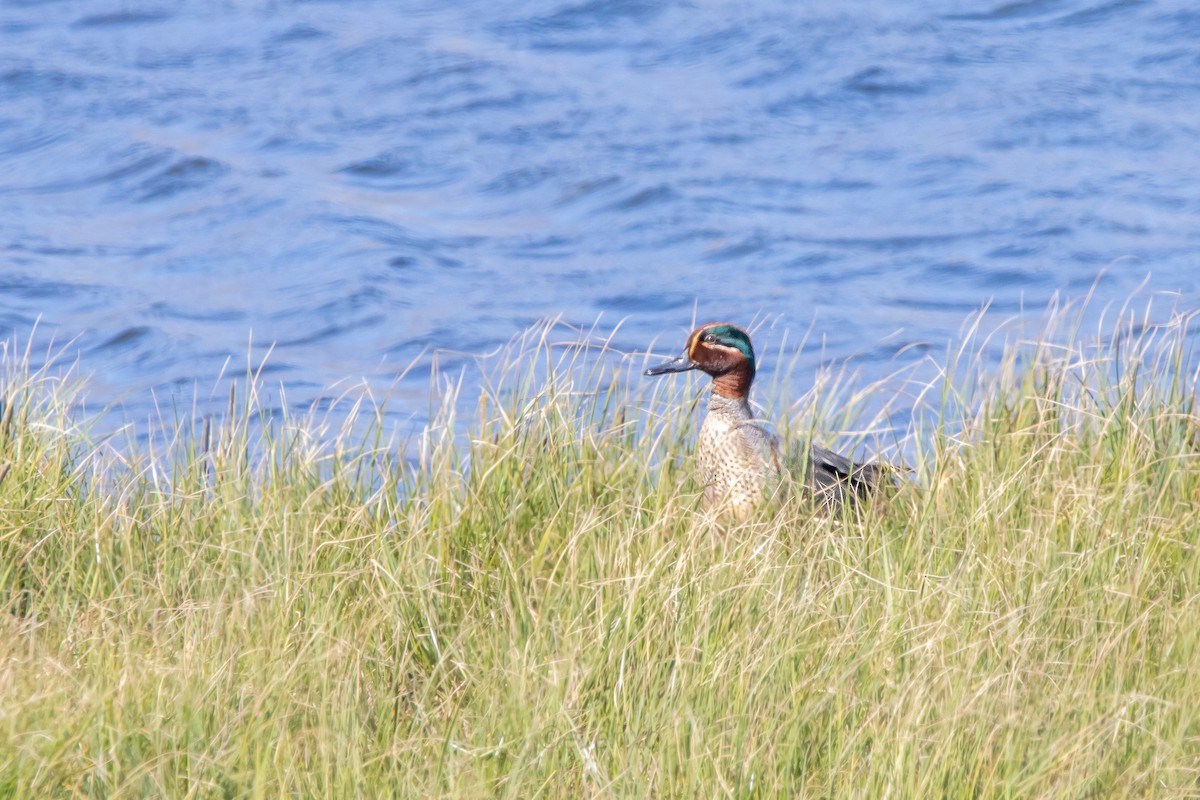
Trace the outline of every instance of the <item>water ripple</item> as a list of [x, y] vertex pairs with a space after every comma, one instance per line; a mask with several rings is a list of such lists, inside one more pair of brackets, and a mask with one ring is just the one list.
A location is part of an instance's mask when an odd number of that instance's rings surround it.
[[214, 160], [197, 156], [187, 156], [177, 159], [139, 184], [134, 194], [134, 201], [142, 203], [165, 199], [182, 193], [205, 188], [228, 173], [228, 167]]
[[169, 19], [172, 15], [166, 11], [152, 11], [148, 10], [136, 11], [126, 10], [90, 15], [78, 19], [73, 25], [78, 28], [108, 28], [124, 26], [139, 26]]

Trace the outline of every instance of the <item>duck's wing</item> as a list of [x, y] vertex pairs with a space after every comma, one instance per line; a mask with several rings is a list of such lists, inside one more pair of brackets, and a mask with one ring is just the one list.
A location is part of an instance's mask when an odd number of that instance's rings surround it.
[[813, 491], [836, 503], [844, 501], [849, 493], [858, 497], [866, 497], [883, 484], [889, 473], [889, 466], [876, 462], [858, 464], [830, 450], [814, 445], [810, 445], [806, 479]]

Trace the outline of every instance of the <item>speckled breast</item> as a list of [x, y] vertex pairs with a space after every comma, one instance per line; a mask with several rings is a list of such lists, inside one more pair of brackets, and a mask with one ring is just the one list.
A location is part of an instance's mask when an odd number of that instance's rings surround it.
[[704, 487], [703, 505], [707, 508], [722, 507], [742, 518], [751, 511], [779, 481], [779, 461], [773, 436], [750, 417], [747, 408], [744, 414], [731, 414], [718, 407], [710, 409], [700, 430], [697, 445], [697, 476]]

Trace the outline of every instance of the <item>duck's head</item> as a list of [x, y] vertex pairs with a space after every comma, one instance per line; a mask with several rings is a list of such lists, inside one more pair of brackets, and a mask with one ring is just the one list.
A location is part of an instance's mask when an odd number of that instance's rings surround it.
[[647, 369], [644, 374], [650, 376], [698, 369], [714, 377], [713, 390], [718, 394], [734, 398], [742, 398], [747, 396], [756, 371], [755, 356], [749, 334], [742, 327], [729, 323], [717, 322], [703, 325], [691, 333], [685, 346], [684, 354]]

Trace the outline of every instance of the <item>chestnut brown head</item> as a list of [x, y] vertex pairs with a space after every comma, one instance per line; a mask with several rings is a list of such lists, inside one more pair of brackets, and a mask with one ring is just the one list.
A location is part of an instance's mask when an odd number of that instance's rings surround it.
[[756, 363], [750, 336], [744, 329], [731, 323], [717, 322], [704, 325], [692, 332], [687, 341], [683, 355], [645, 370], [646, 375], [657, 375], [698, 369], [714, 377], [714, 391], [727, 396], [740, 398], [747, 395], [756, 370]]

